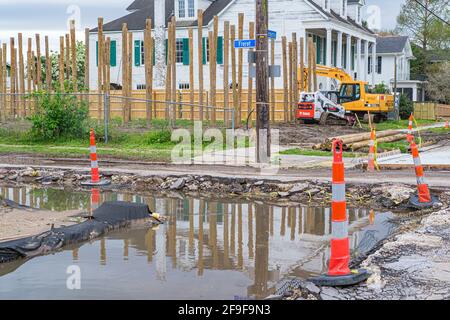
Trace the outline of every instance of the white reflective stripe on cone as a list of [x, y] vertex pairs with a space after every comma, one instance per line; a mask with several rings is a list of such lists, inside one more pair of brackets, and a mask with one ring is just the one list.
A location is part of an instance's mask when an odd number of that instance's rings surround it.
[[91, 168], [98, 168], [98, 161], [91, 161]]
[[332, 225], [332, 238], [335, 239], [343, 239], [348, 238], [348, 221], [345, 221], [341, 222], [333, 222]]
[[369, 146], [372, 147], [373, 147], [375, 143], [374, 142], [372, 139], [369, 143]]
[[414, 163], [415, 167], [421, 166], [421, 161], [419, 157], [415, 158], [413, 158]]
[[332, 183], [332, 200], [335, 201], [345, 201], [345, 183], [339, 184], [334, 183], [333, 185]]
[[425, 184], [425, 181], [423, 177], [417, 177], [417, 183], [418, 185]]
[[96, 153], [96, 146], [90, 146], [90, 151], [91, 155], [92, 153]]

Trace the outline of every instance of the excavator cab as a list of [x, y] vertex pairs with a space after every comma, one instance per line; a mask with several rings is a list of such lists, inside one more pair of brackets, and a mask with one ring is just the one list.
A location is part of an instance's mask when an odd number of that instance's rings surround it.
[[351, 102], [358, 101], [361, 99], [361, 88], [359, 83], [343, 83], [340, 88], [339, 97], [339, 103], [344, 104], [342, 103], [347, 103]]

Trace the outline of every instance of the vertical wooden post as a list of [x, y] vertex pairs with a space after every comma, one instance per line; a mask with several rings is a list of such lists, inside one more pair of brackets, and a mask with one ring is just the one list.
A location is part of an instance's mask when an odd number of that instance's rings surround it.
[[312, 91], [312, 76], [313, 78], [312, 72], [313, 68], [312, 67], [313, 61], [312, 57], [313, 53], [313, 45], [312, 38], [310, 37], [308, 37], [308, 43], [307, 41], [308, 47], [308, 72], [307, 91], [310, 92]]
[[294, 33], [292, 33], [292, 39], [293, 43], [292, 45], [293, 55], [292, 60], [293, 58], [293, 71], [292, 69], [293, 75], [292, 73], [293, 81], [293, 99], [291, 107], [291, 120], [293, 121], [295, 118], [295, 108], [298, 102], [298, 50], [297, 35], [294, 31]]
[[31, 54], [32, 60], [32, 78], [33, 92], [36, 92], [37, 90], [37, 69], [36, 65], [37, 63], [37, 59], [34, 51], [33, 50]]
[[[110, 37], [107, 37], [106, 42], [104, 53], [104, 57], [105, 73], [105, 78], [104, 91], [106, 95], [108, 100], [110, 100], [110, 71], [110, 67], [111, 63], [110, 56], [111, 41]], [[105, 113], [105, 117], [109, 117], [108, 118], [109, 121], [112, 117], [111, 105], [109, 102], [109, 109], [107, 113]], [[105, 105], [104, 108], [107, 108], [107, 105]]]
[[59, 85], [61, 92], [64, 92], [64, 38], [62, 35], [60, 38], [60, 45], [59, 64]]
[[[241, 126], [242, 118], [242, 94], [243, 72], [243, 49], [238, 49], [238, 104], [238, 123], [236, 123], [236, 126], [239, 127]], [[244, 39], [243, 38], [244, 13], [239, 13], [238, 18], [238, 39], [240, 40]]]
[[[84, 84], [84, 88], [88, 94], [90, 90], [90, 45], [89, 28], [85, 28], [85, 68], [84, 72], [85, 72]], [[62, 49], [64, 49], [64, 42], [62, 42]], [[89, 101], [89, 94], [86, 99], [86, 101]], [[61, 40], [64, 41], [64, 39]]]
[[[251, 114], [253, 105], [253, 79], [250, 75], [250, 66], [254, 64], [252, 64], [248, 63], [248, 79], [247, 100], [247, 111], [248, 125], [250, 129], [252, 126], [252, 118]], [[255, 37], [255, 23], [253, 22], [249, 22], [249, 39], [254, 39]], [[252, 52], [255, 51], [251, 49], [248, 51]]]
[[293, 76], [292, 78], [293, 72], [293, 49], [292, 42], [289, 42], [288, 46], [289, 54], [288, 62], [289, 68], [289, 79], [288, 84], [289, 82], [289, 100], [287, 120], [289, 123], [292, 119], [291, 118], [292, 109], [293, 97]]
[[21, 112], [23, 117], [27, 116], [26, 115], [25, 92], [25, 76], [24, 63], [23, 46], [23, 42], [22, 33], [18, 33], [18, 40], [19, 52], [18, 50], [19, 58], [19, 78], [20, 90]]
[[[275, 123], [276, 119], [276, 112], [275, 114], [276, 108], [275, 89], [275, 77], [272, 75], [270, 79], [271, 100], [271, 115], [272, 123]], [[275, 39], [271, 39], [271, 55], [270, 53], [271, 63], [270, 63], [273, 67], [275, 64]]]
[[[171, 67], [172, 71], [171, 82], [171, 88], [172, 92], [171, 94], [172, 102], [177, 102], [176, 101], [177, 94], [176, 65], [177, 67], [176, 55], [176, 20], [175, 16], [172, 16], [172, 30], [171, 34], [172, 34], [171, 40], [172, 44], [172, 62]], [[175, 127], [177, 115], [177, 105], [178, 104], [174, 103], [172, 105], [172, 118], [173, 124]]]
[[[97, 93], [98, 93], [97, 100], [97, 119], [99, 124], [101, 123], [102, 113], [102, 107], [103, 99], [101, 95], [103, 92], [103, 56], [104, 58], [103, 49], [103, 18], [99, 16], [98, 21], [98, 26], [97, 49], [97, 88], [98, 86]], [[73, 67], [73, 60], [72, 65]], [[73, 40], [72, 43], [73, 46]]]
[[224, 49], [223, 72], [223, 81], [224, 101], [223, 105], [224, 109], [223, 118], [224, 122], [224, 126], [227, 127], [228, 125], [229, 113], [228, 108], [229, 110], [229, 21], [224, 21]]
[[[32, 91], [32, 75], [33, 71], [32, 64], [32, 39], [28, 38], [27, 60], [27, 94], [30, 95]], [[28, 107], [26, 104], [25, 116], [27, 116], [27, 110], [31, 111], [31, 97], [28, 101]], [[30, 112], [29, 112], [30, 115], [32, 113]]]
[[15, 55], [14, 38], [10, 38], [10, 58], [11, 56], [10, 62], [11, 60], [10, 69], [10, 94], [11, 92], [10, 103], [11, 104], [10, 111], [11, 115], [15, 118], [16, 112], [16, 104], [15, 106], [16, 99], [15, 95], [16, 89], [15, 82], [16, 84], [15, 77], [16, 77], [15, 70]]
[[46, 88], [47, 92], [51, 92], [52, 91], [51, 84], [52, 77], [51, 76], [51, 72], [52, 68], [51, 63], [50, 56], [49, 41], [48, 36], [45, 36], [45, 46], [46, 72]]
[[316, 44], [313, 44], [312, 57], [312, 68], [313, 68], [312, 72], [314, 88], [314, 92], [316, 92], [318, 91], [317, 66], [317, 58], [316, 60], [317, 54], [317, 48]]
[[231, 58], [232, 80], [232, 93], [233, 99], [234, 119], [235, 125], [237, 124], [239, 120], [238, 115], [239, 106], [238, 94], [236, 84], [237, 80], [236, 67], [236, 51], [234, 46], [234, 42], [236, 35], [235, 25], [231, 25], [230, 33], [231, 53]]
[[1, 93], [0, 102], [0, 123], [3, 119], [4, 115], [4, 107], [5, 107], [3, 98], [5, 94], [4, 90], [3, 81], [4, 68], [3, 61], [3, 52], [1, 46], [0, 49], [0, 95]]
[[37, 72], [36, 71], [37, 83], [37, 88], [39, 92], [41, 89], [42, 78], [41, 73], [41, 60], [40, 41], [40, 35], [38, 34], [36, 34], [36, 48], [37, 62], [36, 66]]
[[170, 110], [171, 104], [170, 106], [171, 96], [171, 73], [172, 75], [171, 68], [171, 64], [172, 58], [171, 49], [172, 45], [171, 38], [171, 22], [169, 22], [167, 28], [167, 39], [166, 44], [167, 42], [166, 53], [166, 78], [165, 99], [166, 103], [165, 112], [165, 120], [171, 121], [170, 120]]
[[78, 92], [78, 81], [77, 66], [76, 45], [75, 21], [76, 20], [71, 20], [70, 27], [71, 46], [72, 56], [72, 79], [74, 88], [74, 92]]
[[130, 99], [127, 99], [128, 103], [127, 112], [127, 122], [131, 121], [132, 119], [132, 101], [130, 98], [132, 97], [133, 87], [133, 79], [132, 75], [133, 65], [133, 50], [134, 46], [133, 37], [133, 33], [129, 31], [128, 34], [128, 88], [127, 97]]
[[285, 122], [288, 122], [287, 114], [288, 104], [288, 73], [287, 54], [286, 43], [287, 41], [285, 36], [283, 36], [282, 39], [282, 54], [283, 74], [283, 92], [284, 100], [283, 98], [284, 103], [283, 106], [284, 112], [284, 116], [283, 118]]
[[[127, 24], [123, 22], [122, 29], [122, 97], [126, 97], [127, 88], [127, 84], [128, 62], [128, 33]], [[127, 100], [122, 100], [122, 119], [124, 123], [126, 122], [127, 108]]]
[[299, 55], [300, 61], [300, 92], [301, 92], [305, 91], [304, 78], [304, 70], [305, 66], [304, 59], [304, 46], [305, 40], [302, 36], [300, 39], [300, 57]]
[[216, 97], [217, 79], [217, 53], [218, 31], [218, 16], [214, 16], [213, 24], [213, 28], [212, 43], [210, 43], [210, 67], [212, 70], [212, 85], [210, 89], [211, 97], [210, 101], [212, 114], [211, 120], [213, 125], [216, 125], [216, 115], [217, 101]]
[[204, 118], [203, 113], [203, 92], [204, 88], [203, 79], [203, 59], [204, 61], [203, 52], [203, 32], [202, 34], [203, 26], [203, 10], [199, 9], [197, 15], [198, 15], [197, 20], [198, 18], [198, 59], [199, 81], [199, 91], [198, 95], [199, 113], [199, 118], [202, 122]]
[[69, 82], [70, 84], [70, 71], [71, 67], [70, 58], [70, 36], [69, 34], [65, 34], [66, 49], [65, 52], [65, 62], [66, 74], [66, 78]]
[[153, 67], [152, 56], [153, 51], [151, 31], [151, 19], [146, 19], [146, 27], [144, 35], [144, 58], [146, 89], [146, 111], [147, 127], [151, 127], [152, 113], [152, 102], [147, 100], [152, 100], [152, 93], [153, 89], [152, 82], [153, 81], [152, 76]]
[[[14, 65], [15, 73], [14, 71], [15, 77], [15, 94], [20, 93], [19, 82], [19, 77], [18, 58], [18, 50], [19, 49], [15, 48], [14, 53]], [[17, 96], [16, 100], [15, 101], [15, 115], [18, 116], [19, 116], [20, 112], [20, 96]], [[18, 103], [19, 101], [19, 105]]]
[[193, 37], [194, 37], [192, 28], [188, 28], [189, 46], [189, 87], [190, 91], [189, 98], [189, 103], [191, 104], [190, 109], [190, 118], [193, 123], [194, 120], [194, 105], [193, 107], [195, 94], [194, 81], [194, 66]]
[[210, 122], [211, 116], [211, 111], [210, 107], [212, 98], [211, 95], [213, 77], [212, 64], [213, 64], [212, 60], [213, 48], [214, 47], [213, 42], [213, 30], [208, 32], [207, 51], [210, 53], [206, 56], [209, 58], [209, 93], [207, 99], [207, 103], [206, 120]]
[[2, 75], [3, 77], [3, 92], [4, 94], [2, 100], [3, 98], [3, 119], [6, 120], [8, 114], [7, 111], [7, 95], [6, 97], [7, 91], [7, 44], [3, 42], [2, 47], [3, 65], [4, 65], [3, 69], [4, 71]]

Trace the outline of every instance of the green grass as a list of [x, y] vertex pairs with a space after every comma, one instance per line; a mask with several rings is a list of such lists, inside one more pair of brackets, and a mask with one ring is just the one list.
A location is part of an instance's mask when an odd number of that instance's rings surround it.
[[[316, 150], [309, 150], [297, 148], [293, 148], [295, 149], [290, 149], [283, 151], [282, 151], [278, 154], [283, 155], [294, 155], [313, 156], [325, 156], [330, 157], [334, 154], [332, 152]], [[344, 152], [343, 154], [344, 159], [345, 158], [355, 158], [360, 156], [363, 155], [358, 153]]]
[[[379, 123], [374, 124], [378, 132], [379, 131], [389, 130], [402, 129], [407, 129], [408, 127], [409, 120], [404, 120], [396, 121], [388, 120], [390, 121], [386, 121]], [[416, 120], [416, 121], [419, 126], [423, 126], [432, 124], [436, 123], [436, 121], [430, 120]], [[365, 129], [369, 130], [369, 126], [367, 123], [363, 123], [362, 126]], [[413, 124], [414, 128], [416, 125], [414, 122]]]

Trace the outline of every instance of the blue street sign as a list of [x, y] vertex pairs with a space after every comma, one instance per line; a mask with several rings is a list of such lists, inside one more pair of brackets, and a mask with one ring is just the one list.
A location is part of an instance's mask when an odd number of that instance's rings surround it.
[[276, 39], [277, 35], [278, 34], [274, 31], [270, 30], [268, 30], [268, 38], [272, 39]]
[[234, 42], [234, 46], [236, 49], [241, 48], [255, 48], [256, 44], [256, 40], [255, 39], [252, 39], [248, 40], [235, 40]]

